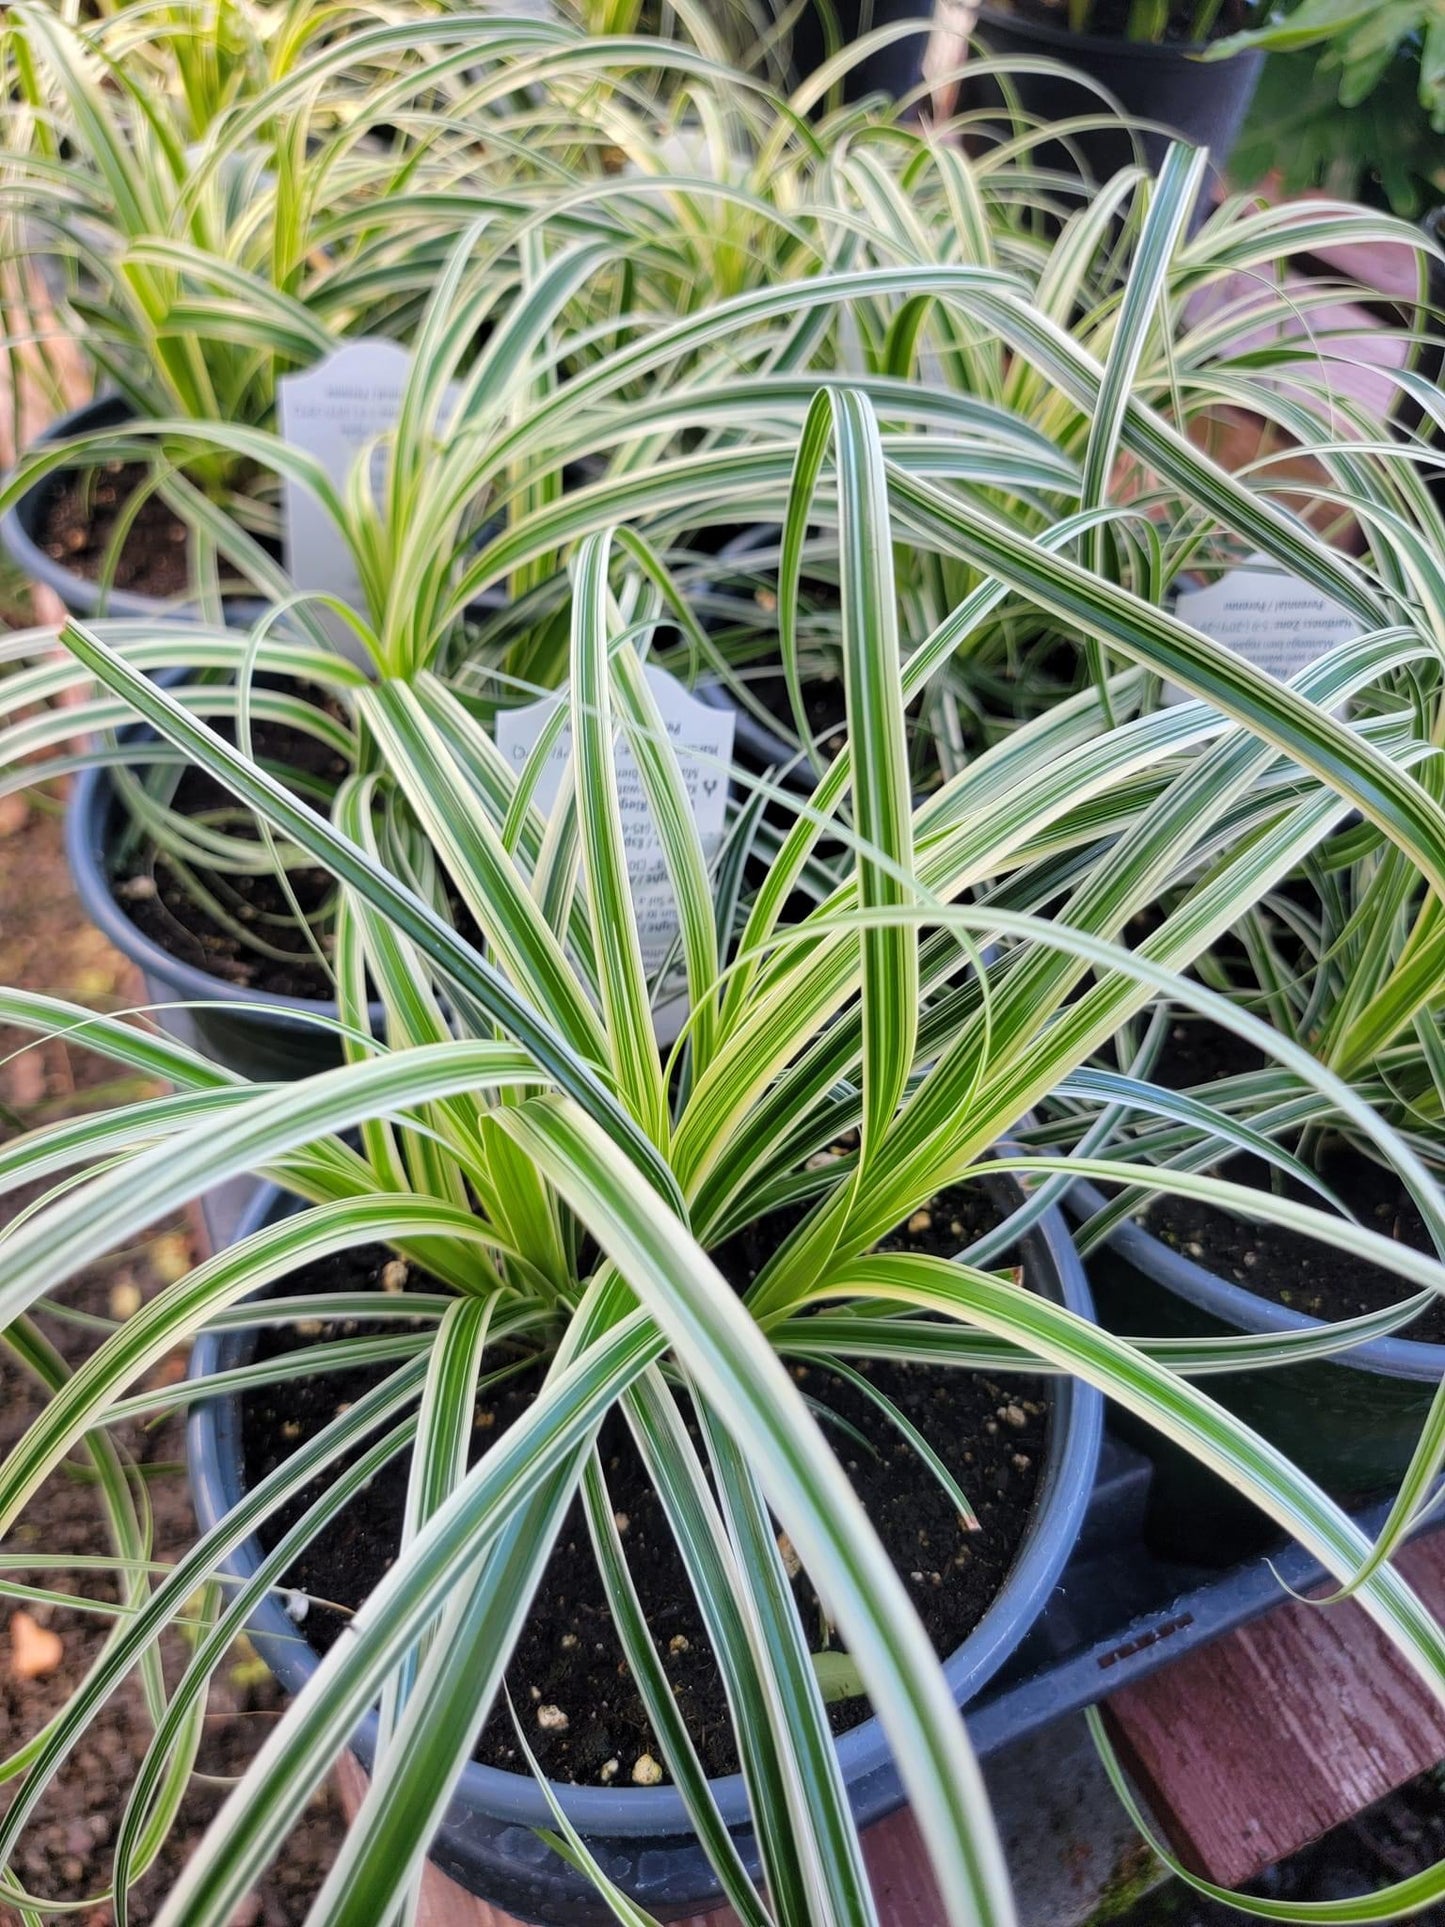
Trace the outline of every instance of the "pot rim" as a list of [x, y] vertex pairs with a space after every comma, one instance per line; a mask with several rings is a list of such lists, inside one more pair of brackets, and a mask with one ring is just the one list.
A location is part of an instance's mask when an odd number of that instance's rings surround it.
[[[1001, 27], [1037, 38], [1049, 47], [1072, 48], [1086, 54], [1118, 56], [1122, 50], [1126, 58], [1163, 64], [1184, 59], [1198, 62], [1215, 42], [1175, 41], [1160, 42], [1136, 41], [1125, 36], [1083, 32], [1009, 12], [985, 3], [979, 7], [975, 36], [986, 44], [988, 26]], [[1259, 57], [1257, 49], [1243, 49], [1223, 61], [1208, 63], [1226, 69], [1254, 54]]]
[[[105, 937], [145, 973], [164, 982], [188, 1002], [222, 1003], [253, 1008], [260, 1017], [269, 1012], [288, 1015], [299, 1021], [318, 1016], [336, 1018], [339, 1009], [334, 999], [309, 998], [237, 985], [173, 956], [143, 932], [125, 914], [111, 892], [103, 858], [105, 825], [115, 794], [107, 766], [92, 765], [76, 773], [65, 817], [64, 840], [68, 865], [87, 915]], [[375, 1027], [384, 1022], [384, 1005], [375, 1000], [368, 1005], [368, 1017]]]
[[[974, 1699], [1031, 1629], [1073, 1551], [1094, 1481], [1103, 1428], [1103, 1396], [1079, 1379], [1060, 1375], [1050, 1386], [1054, 1402], [1045, 1467], [1020, 1548], [1001, 1587], [975, 1627], [943, 1665], [959, 1707]], [[614, 1839], [690, 1835], [694, 1830], [677, 1786], [609, 1788], [550, 1782], [551, 1793], [580, 1832]], [[187, 1467], [201, 1530], [209, 1530], [239, 1501], [239, 1399], [235, 1394], [193, 1404], [187, 1421]], [[895, 1809], [904, 1797], [895, 1762], [877, 1714], [835, 1739], [854, 1812], [864, 1827]], [[556, 1818], [538, 1780], [468, 1759], [452, 1799], [496, 1818], [533, 1829], [554, 1827]], [[258, 1604], [249, 1628], [259, 1650], [287, 1692], [298, 1693], [321, 1663], [272, 1594]], [[1082, 1316], [1093, 1318], [1088, 1285], [1061, 1213], [1054, 1208], [1029, 1233], [1051, 1286], [1048, 1296]], [[241, 1330], [197, 1334], [188, 1375], [210, 1375], [240, 1351], [246, 1334]], [[730, 1829], [751, 1827], [745, 1779], [740, 1771], [709, 1782], [721, 1817]], [[284, 1198], [277, 1186], [262, 1185], [238, 1225], [237, 1238], [257, 1228]], [[254, 1534], [234, 1549], [228, 1567], [240, 1578], [254, 1572], [263, 1554]], [[373, 1756], [376, 1728], [374, 1710], [361, 1723], [351, 1744], [366, 1762]]]
[[[1117, 1225], [1105, 1242], [1136, 1270], [1222, 1322], [1246, 1332], [1262, 1334], [1326, 1330], [1329, 1322], [1278, 1304], [1220, 1276], [1150, 1233], [1142, 1223], [1130, 1218]], [[1366, 1373], [1434, 1383], [1445, 1377], [1445, 1344], [1392, 1336], [1375, 1339], [1321, 1361]], [[1078, 1178], [1064, 1196], [1069, 1214], [1079, 1223], [1107, 1208], [1108, 1200], [1094, 1183]]]
[[[42, 550], [25, 529], [20, 508], [40, 490], [48, 489], [69, 472], [64, 467], [33, 483], [23, 496], [0, 516], [0, 545], [31, 579], [51, 588], [74, 614], [120, 619], [199, 620], [198, 611], [186, 597], [159, 598], [116, 587], [103, 592], [101, 584], [69, 568]], [[51, 421], [29, 444], [31, 449], [97, 428], [142, 418], [140, 413], [119, 390], [108, 390]], [[242, 589], [223, 598], [226, 620], [234, 627], [247, 628], [268, 605], [261, 591]], [[498, 588], [482, 592], [468, 609], [485, 613], [505, 606], [505, 593]], [[14, 479], [14, 468], [4, 480]]]
[[[69, 471], [61, 469], [37, 481], [0, 518], [0, 542], [17, 565], [33, 580], [52, 589], [70, 609], [86, 616], [181, 619], [189, 613], [184, 599], [168, 600], [117, 587], [106, 590], [103, 585], [71, 569], [42, 550], [24, 527], [20, 505], [38, 492], [48, 490]], [[54, 418], [30, 443], [32, 449], [137, 417], [139, 413], [119, 391], [109, 390], [93, 396], [89, 401]], [[13, 481], [15, 469], [5, 480]]]

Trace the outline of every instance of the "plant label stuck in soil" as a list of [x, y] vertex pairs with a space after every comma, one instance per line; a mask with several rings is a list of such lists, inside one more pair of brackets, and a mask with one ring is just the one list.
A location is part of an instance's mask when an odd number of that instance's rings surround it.
[[[278, 380], [278, 423], [283, 440], [317, 459], [337, 488], [343, 488], [360, 453], [372, 447], [372, 488], [375, 493], [384, 481], [385, 450], [377, 441], [397, 426], [411, 367], [411, 354], [397, 343], [380, 337], [347, 341], [315, 367]], [[284, 538], [288, 571], [297, 589], [333, 595], [364, 612], [366, 605], [354, 558], [341, 530], [314, 494], [291, 477], [283, 477]], [[342, 622], [323, 611], [323, 620], [344, 649], [350, 633]], [[347, 653], [362, 660], [353, 637]]]
[[[650, 665], [643, 673], [673, 747], [706, 859], [710, 864], [722, 844], [729, 791], [735, 715], [697, 700], [672, 676]], [[617, 787], [630, 884], [644, 966], [652, 976], [673, 958], [679, 929], [679, 917], [662, 846], [635, 756], [624, 737], [616, 743]], [[526, 706], [500, 712], [497, 725], [498, 746], [519, 778], [565, 697], [561, 691]], [[541, 815], [549, 815], [568, 776], [572, 746], [571, 728], [565, 725], [554, 735], [532, 797]], [[677, 961], [654, 995], [654, 1016], [659, 1042], [668, 1043], [677, 1037], [687, 1013], [686, 997], [678, 994], [683, 972]]]
[[[1183, 621], [1281, 681], [1287, 681], [1332, 648], [1361, 634], [1361, 625], [1348, 609], [1311, 585], [1272, 564], [1263, 556], [1256, 556], [1204, 587], [1180, 590], [1175, 600], [1175, 614]], [[1166, 690], [1166, 701], [1186, 700], [1186, 692], [1171, 684]]]

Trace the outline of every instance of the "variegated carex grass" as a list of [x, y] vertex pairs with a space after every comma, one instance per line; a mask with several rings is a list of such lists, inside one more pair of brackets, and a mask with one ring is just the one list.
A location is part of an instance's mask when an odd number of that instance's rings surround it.
[[[2, 1473], [0, 1515], [11, 1521], [72, 1444], [103, 1430], [146, 1366], [256, 1288], [319, 1253], [385, 1238], [456, 1292], [429, 1342], [317, 1442], [323, 1458], [386, 1423], [377, 1454], [413, 1446], [408, 1539], [395, 1565], [263, 1749], [168, 1899], [167, 1922], [224, 1923], [369, 1705], [382, 1699], [384, 1738], [370, 1793], [311, 1915], [322, 1922], [384, 1919], [414, 1891], [428, 1835], [468, 1754], [567, 1501], [583, 1493], [627, 1650], [724, 1893], [747, 1922], [875, 1919], [805, 1637], [778, 1587], [772, 1512], [823, 1591], [892, 1742], [953, 1921], [1010, 1919], [1006, 1876], [966, 1740], [914, 1612], [781, 1360], [794, 1347], [1071, 1371], [1097, 1385], [1234, 1482], [1350, 1587], [1431, 1692], [1445, 1693], [1445, 1654], [1434, 1618], [1335, 1505], [1192, 1382], [1220, 1361], [1269, 1363], [1354, 1342], [1363, 1325], [1307, 1338], [1150, 1347], [1100, 1332], [986, 1266], [871, 1251], [890, 1226], [980, 1165], [1021, 1113], [1075, 1076], [1122, 1021], [1165, 992], [1246, 1031], [1338, 1107], [1401, 1173], [1434, 1227], [1445, 1228], [1437, 1187], [1403, 1140], [1339, 1078], [1179, 971], [1354, 808], [1440, 889], [1445, 841], [1409, 719], [1391, 710], [1348, 728], [1330, 710], [1430, 646], [1418, 610], [1249, 497], [1140, 406], [1120, 429], [1208, 488], [1258, 539], [1370, 613], [1371, 629], [1286, 689], [1076, 559], [1099, 507], [1036, 538], [891, 456], [863, 390], [822, 390], [804, 419], [783, 511], [779, 628], [788, 652], [805, 531], [816, 514], [836, 531], [849, 738], [759, 879], [734, 898], [702, 862], [675, 759], [639, 673], [647, 636], [669, 604], [611, 530], [581, 531], [570, 565], [570, 702], [576, 788], [549, 835], [525, 814], [484, 730], [428, 678], [358, 680], [353, 700], [385, 757], [346, 782], [327, 823], [87, 629], [64, 632], [77, 661], [343, 885], [338, 978], [349, 1063], [291, 1086], [254, 1088], [132, 1024], [15, 993], [4, 1017], [46, 1031], [75, 1024], [87, 1043], [168, 1077], [176, 1095], [36, 1132], [4, 1153], [6, 1183], [48, 1178], [53, 1192], [7, 1233], [0, 1305], [23, 1352], [28, 1309], [91, 1257], [232, 1172], [266, 1171], [306, 1204], [206, 1263], [131, 1318], [56, 1395]], [[767, 1878], [764, 1898], [747, 1882], [658, 1678], [609, 1531], [595, 1432], [619, 1405], [654, 1467], [731, 1690]], [[46, 1784], [107, 1695], [182, 1612], [205, 1611], [194, 1662], [171, 1698], [116, 1835], [118, 1892], [155, 1851], [149, 1822], [186, 1776], [206, 1677], [241, 1624], [249, 1599], [211, 1587], [229, 1545], [307, 1474], [267, 1483], [163, 1579], [125, 1561], [130, 1603], [86, 1682], [32, 1746], [0, 1836], [7, 1855]], [[1115, 723], [1094, 688], [1022, 728], [915, 807], [901, 762], [904, 702], [1010, 590], [1061, 610], [1132, 665], [1111, 678]], [[693, 1017], [669, 1067], [657, 1053], [622, 851], [613, 735], [633, 744], [665, 842]], [[504, 1330], [553, 1360], [535, 1404], [470, 1473], [458, 1448], [489, 1345]], [[893, 556], [912, 542], [980, 558], [981, 581], [941, 625], [914, 644], [900, 641]], [[1394, 1330], [1445, 1280], [1438, 1264], [1315, 1208], [1268, 1199], [1271, 1214], [1395, 1269], [1403, 1300], [1367, 1327]], [[482, 934], [476, 949], [380, 856], [385, 792], [393, 789]], [[809, 1212], [740, 1300], [707, 1255], [725, 1233], [792, 1199]], [[827, 835], [836, 882], [817, 909], [789, 923], [793, 880]], [[1445, 1890], [1440, 1870], [1330, 1918], [1379, 1919]], [[1149, 673], [1180, 683], [1191, 701], [1140, 710], [1137, 684]], [[1168, 914], [1132, 953], [1117, 940], [1136, 907], [1164, 903]], [[365, 1030], [366, 973], [388, 1007], [385, 1044]], [[737, 874], [756, 812], [744, 809], [721, 872]], [[1228, 1200], [1230, 1185], [1163, 1172], [1158, 1181]], [[678, 1424], [683, 1386], [704, 1419], [700, 1446]], [[814, 1154], [852, 1130], [857, 1152], [821, 1167]], [[317, 1528], [352, 1488], [345, 1478], [307, 1516]], [[578, 1271], [581, 1229], [599, 1255]]]

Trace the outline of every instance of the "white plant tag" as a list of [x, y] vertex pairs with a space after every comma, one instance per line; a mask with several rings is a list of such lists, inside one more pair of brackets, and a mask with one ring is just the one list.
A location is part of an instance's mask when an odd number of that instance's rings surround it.
[[[643, 671], [676, 754], [706, 861], [715, 858], [724, 837], [735, 724], [732, 710], [714, 708], [692, 696], [672, 675], [649, 665]], [[628, 870], [644, 965], [650, 977], [658, 971], [672, 952], [679, 929], [678, 911], [662, 847], [639, 767], [624, 735], [616, 743], [617, 784]], [[498, 715], [497, 743], [518, 776], [564, 696], [560, 692]], [[656, 992], [654, 1017], [659, 1043], [671, 1043], [688, 1015], [681, 962]], [[572, 732], [570, 726], [562, 728], [539, 776], [533, 799], [540, 812], [547, 816], [556, 802], [572, 753]]]
[[[363, 338], [345, 342], [316, 367], [280, 378], [277, 386], [279, 431], [283, 439], [317, 459], [337, 488], [343, 488], [361, 449], [396, 426], [412, 361], [407, 349], [384, 338]], [[297, 589], [335, 595], [361, 610], [363, 606], [361, 585], [349, 547], [330, 516], [309, 490], [283, 477], [284, 540], [288, 572]]]
[[[1361, 634], [1361, 624], [1342, 604], [1262, 557], [1253, 557], [1244, 566], [1227, 572], [1207, 587], [1182, 591], [1176, 598], [1175, 611], [1179, 618], [1279, 680], [1287, 681], [1334, 646]], [[1169, 700], [1184, 700], [1184, 693], [1171, 686]]]

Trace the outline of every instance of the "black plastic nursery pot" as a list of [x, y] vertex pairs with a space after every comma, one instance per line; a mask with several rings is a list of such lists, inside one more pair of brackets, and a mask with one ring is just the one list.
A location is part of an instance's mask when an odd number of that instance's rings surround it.
[[[530, 1777], [470, 1761], [431, 1848], [432, 1859], [446, 1875], [486, 1901], [540, 1927], [601, 1927], [615, 1918], [584, 1878], [545, 1845], [541, 1831], [555, 1831], [555, 1819], [540, 1784]], [[1003, 1667], [1042, 1614], [1079, 1535], [1096, 1477], [1102, 1430], [1102, 1401], [1097, 1392], [1069, 1378], [1053, 1380], [1047, 1449], [1030, 1522], [1007, 1578], [977, 1625], [944, 1666], [958, 1705], [966, 1706]], [[611, 1879], [654, 1916], [670, 1921], [708, 1909], [721, 1897], [710, 1864], [690, 1829], [681, 1795], [672, 1786], [615, 1789], [553, 1782], [551, 1791]], [[232, 1395], [203, 1401], [193, 1409], [188, 1426], [188, 1465], [200, 1527], [206, 1531], [235, 1507], [243, 1496], [241, 1403]], [[838, 1752], [854, 1812], [863, 1827], [887, 1817], [904, 1801], [899, 1777], [880, 1724], [875, 1717], [838, 1738]], [[1043, 1294], [1084, 1316], [1091, 1315], [1089, 1288], [1060, 1214], [1053, 1211], [1021, 1242], [1026, 1264]], [[255, 1611], [250, 1628], [254, 1645], [287, 1691], [298, 1692], [320, 1663], [274, 1595]], [[205, 1376], [243, 1364], [255, 1350], [254, 1330], [201, 1335], [192, 1351], [191, 1376]], [[713, 1794], [749, 1868], [758, 1869], [742, 1776], [714, 1780]], [[260, 1190], [237, 1231], [242, 1237], [290, 1206], [273, 1187]], [[263, 1552], [254, 1536], [233, 1552], [229, 1569], [242, 1578], [256, 1570]], [[370, 1714], [353, 1738], [353, 1750], [368, 1771], [374, 1756], [376, 1719]]]
[[[175, 617], [185, 614], [184, 605], [93, 580], [51, 555], [42, 544], [45, 518], [54, 499], [75, 478], [75, 469], [60, 469], [35, 482], [0, 519], [0, 544], [31, 581], [55, 592], [69, 614], [83, 619], [103, 615], [116, 618]], [[136, 418], [136, 411], [122, 395], [102, 396], [56, 419], [36, 438], [39, 446], [98, 431], [117, 428]], [[254, 595], [226, 596], [226, 620], [241, 626], [250, 624], [263, 606]]]
[[[1334, 1357], [1263, 1370], [1211, 1375], [1200, 1384], [1341, 1500], [1357, 1500], [1395, 1487], [1406, 1468], [1445, 1367], [1445, 1346], [1396, 1336], [1369, 1342]], [[1139, 1221], [1121, 1223], [1089, 1257], [1088, 1274], [1102, 1324], [1128, 1336], [1186, 1337], [1319, 1331], [1322, 1321], [1247, 1290], [1155, 1236]], [[1155, 1439], [1149, 1446], [1157, 1464], [1151, 1510], [1153, 1537], [1172, 1542], [1181, 1533], [1200, 1558], [1208, 1558], [1208, 1525], [1233, 1530], [1244, 1517], [1259, 1525], [1259, 1517], [1214, 1476]], [[1105, 1196], [1090, 1183], [1078, 1182], [1067, 1195], [1069, 1213], [1080, 1223], [1105, 1207]]]
[[[845, 727], [841, 674], [830, 681], [821, 677], [804, 680], [803, 695], [810, 712], [816, 707], [812, 725], [822, 750], [821, 757], [807, 753], [798, 737], [779, 656], [736, 665], [737, 682], [752, 688], [754, 707], [744, 706], [730, 684], [709, 674], [693, 686], [693, 694], [702, 702], [734, 714], [734, 757], [742, 773], [768, 777], [800, 796], [809, 797], [825, 774]], [[730, 566], [722, 573], [725, 583], [763, 562], [759, 585], [772, 589], [776, 581], [777, 548], [782, 532], [776, 525], [762, 524], [747, 528], [718, 547], [718, 560]], [[704, 576], [699, 592], [705, 598], [714, 585]]]
[[[1104, 180], [1143, 157], [1156, 170], [1173, 138], [1207, 148], [1217, 169], [1227, 160], [1255, 92], [1264, 56], [1254, 49], [1211, 63], [1198, 58], [1204, 48], [1187, 43], [1144, 43], [1111, 36], [1071, 32], [1067, 28], [1029, 20], [984, 4], [979, 12], [974, 51], [1002, 57], [1044, 57], [1073, 69], [1081, 78], [1053, 71], [1012, 71], [1008, 77], [1023, 112], [1043, 125], [1109, 113], [1100, 88], [1132, 119], [1152, 124], [1133, 135], [1127, 127], [1106, 125], [1069, 134], [1069, 143], [1095, 180]], [[965, 84], [962, 103], [970, 110], [999, 104], [1003, 97], [995, 79], [984, 76]]]
[[[917, 29], [871, 51], [851, 64], [842, 82], [844, 98], [851, 102], [878, 92], [897, 100], [921, 85], [931, 33], [925, 17], [932, 11], [928, 0], [835, 0], [831, 10], [844, 49], [872, 30], [915, 22]], [[800, 81], [812, 73], [825, 59], [826, 43], [819, 7], [807, 5], [793, 27], [791, 44], [794, 79]], [[773, 0], [775, 13], [784, 11], [781, 0]]]
[[[46, 512], [55, 496], [65, 485], [74, 471], [60, 470], [35, 483], [0, 520], [0, 543], [31, 580], [55, 592], [69, 613], [82, 619], [103, 613], [116, 617], [144, 617], [171, 612], [161, 600], [116, 587], [108, 590], [48, 554], [41, 541]], [[122, 396], [100, 397], [56, 419], [38, 436], [38, 444], [48, 444], [95, 431], [117, 427], [134, 418], [134, 409]]]
[[[134, 925], [112, 893], [109, 862], [123, 825], [124, 807], [107, 768], [96, 766], [81, 771], [74, 780], [65, 826], [66, 853], [72, 877], [87, 915], [113, 945], [139, 967], [151, 1003], [189, 1003], [183, 1033], [193, 1032], [197, 1044], [211, 1059], [255, 1081], [290, 1080], [332, 1067], [342, 1061], [341, 1037], [319, 1020], [338, 1018], [335, 1001], [305, 998], [238, 986], [172, 955]], [[368, 1008], [372, 1029], [379, 1030], [385, 1017], [380, 1003]]]
[[770, 726], [739, 703], [725, 683], [703, 681], [694, 686], [693, 695], [717, 710], [731, 711], [734, 716], [734, 757], [741, 768], [756, 775], [771, 771], [783, 785], [803, 795], [810, 795], [826, 771], [815, 759], [801, 751], [798, 744]]

